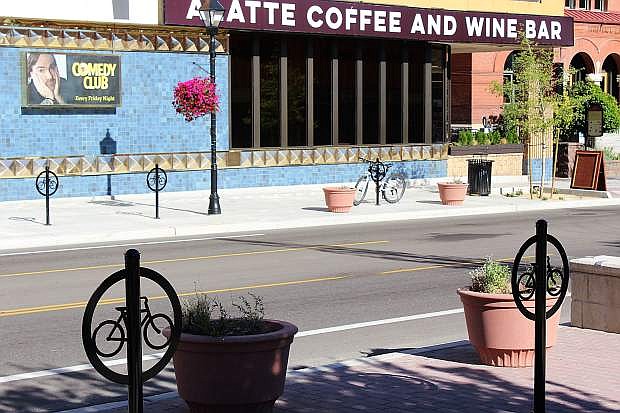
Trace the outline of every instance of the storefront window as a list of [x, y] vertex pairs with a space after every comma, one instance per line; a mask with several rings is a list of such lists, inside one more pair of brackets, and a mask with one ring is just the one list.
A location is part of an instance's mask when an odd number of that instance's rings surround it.
[[288, 98], [287, 102], [288, 106], [288, 146], [303, 146], [307, 145], [306, 134], [306, 54], [307, 47], [306, 42], [302, 37], [291, 37], [287, 42], [287, 86]]
[[375, 144], [379, 143], [379, 67], [378, 50], [379, 44], [371, 41], [364, 41], [363, 60], [364, 60], [363, 79], [363, 144]]
[[424, 49], [423, 45], [412, 45], [409, 50], [409, 123], [408, 127], [410, 143], [425, 143], [424, 130], [424, 74], [423, 76]]
[[261, 39], [260, 46], [260, 142], [262, 147], [280, 147], [280, 38], [275, 36], [266, 36]]
[[[384, 142], [389, 144], [443, 142], [449, 115], [447, 88], [449, 81], [446, 73], [447, 49], [442, 45], [432, 45], [430, 66], [425, 61], [427, 47], [425, 43], [348, 38], [316, 37], [289, 35], [233, 33], [231, 37], [231, 77], [230, 81], [231, 117], [231, 148], [267, 147], [272, 148], [334, 145], [377, 144]], [[407, 112], [403, 112], [403, 75], [407, 76]], [[403, 119], [408, 123], [407, 136], [403, 136]], [[424, 74], [424, 67], [430, 70], [428, 79]], [[429, 96], [424, 96], [425, 90], [429, 92]], [[403, 66], [403, 57], [408, 64]]]
[[386, 139], [387, 143], [402, 143], [402, 107], [401, 96], [402, 86], [401, 88], [402, 55], [401, 44], [399, 43], [391, 47], [387, 47], [387, 70], [386, 77], [387, 99], [386, 132], [387, 134]]
[[432, 50], [432, 142], [444, 142], [444, 111], [445, 107], [444, 80], [444, 71], [446, 63], [444, 46], [434, 46]]
[[356, 49], [356, 42], [351, 40], [340, 40], [338, 43], [338, 96], [339, 100], [338, 109], [339, 130], [338, 135], [338, 144], [347, 144], [351, 145], [355, 143], [355, 136], [356, 130], [355, 123], [356, 117], [355, 108], [356, 96], [355, 92], [356, 80], [355, 59]]
[[330, 43], [324, 39], [313, 39], [314, 61], [314, 77], [313, 81], [314, 87], [314, 145], [329, 145], [331, 142], [331, 93], [332, 89], [331, 80], [331, 70]]

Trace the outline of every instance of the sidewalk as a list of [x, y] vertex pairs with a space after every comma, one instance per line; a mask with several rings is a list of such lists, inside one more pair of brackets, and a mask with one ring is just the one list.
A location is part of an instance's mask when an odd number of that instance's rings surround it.
[[[394, 348], [393, 353], [321, 367], [288, 372], [284, 395], [277, 402], [273, 413], [357, 413], [361, 412], [418, 413], [525, 413], [531, 411], [533, 401], [533, 368], [503, 368], [480, 365], [477, 356], [468, 342], [411, 351], [400, 351]], [[547, 411], [551, 413], [599, 413], [620, 411], [620, 335], [570, 327], [560, 327], [557, 344], [547, 355]], [[151, 413], [188, 413], [186, 405], [175, 392], [145, 399], [144, 411]], [[100, 412], [125, 413], [122, 403], [112, 403], [107, 406], [101, 406], [75, 410], [74, 413]]]
[[[525, 197], [506, 197], [499, 194], [499, 189], [510, 192], [514, 188], [527, 188], [527, 177], [494, 177], [494, 192], [488, 197], [467, 196], [463, 206], [453, 207], [441, 205], [434, 180], [412, 180], [402, 200], [393, 205], [381, 200], [381, 206], [374, 206], [374, 188], [370, 186], [365, 203], [344, 214], [329, 213], [325, 206], [322, 185], [225, 189], [219, 191], [222, 215], [208, 216], [209, 191], [179, 192], [161, 192], [160, 197], [160, 220], [154, 219], [154, 194], [128, 195], [117, 196], [114, 200], [106, 197], [51, 199], [51, 226], [45, 226], [45, 200], [0, 202], [0, 252], [25, 248], [48, 248], [82, 243], [123, 242], [150, 238], [169, 237], [196, 237], [204, 235], [316, 226], [459, 216], [612, 205], [620, 205], [620, 183], [610, 184], [614, 198], [610, 199], [587, 197], [581, 199], [568, 195], [556, 195], [554, 200], [531, 200]], [[567, 181], [560, 181], [560, 187], [567, 187]]]

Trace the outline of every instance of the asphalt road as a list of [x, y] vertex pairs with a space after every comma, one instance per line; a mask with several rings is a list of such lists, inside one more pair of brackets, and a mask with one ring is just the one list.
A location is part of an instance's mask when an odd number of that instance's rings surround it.
[[[196, 290], [209, 292], [228, 304], [234, 296], [251, 291], [263, 297], [267, 317], [287, 320], [297, 325], [303, 334], [293, 343], [289, 367], [298, 368], [467, 338], [463, 314], [437, 315], [432, 313], [461, 308], [455, 289], [468, 284], [467, 270], [486, 255], [510, 261], [523, 241], [533, 234], [536, 218], [547, 218], [551, 232], [562, 241], [570, 257], [593, 255], [618, 255], [620, 247], [620, 206], [595, 209], [564, 210], [533, 214], [501, 215], [325, 227], [225, 236], [200, 241], [160, 243], [136, 246], [141, 252], [143, 266], [152, 268], [167, 277], [180, 295], [187, 296]], [[81, 322], [85, 301], [104, 278], [122, 267], [124, 252], [128, 247], [74, 249], [62, 247], [64, 251], [0, 256], [0, 401], [0, 412], [51, 412], [125, 399], [124, 387], [107, 382], [91, 369], [36, 378], [18, 375], [88, 363], [81, 345]], [[145, 394], [157, 394], [175, 389], [173, 374], [169, 368], [145, 386]], [[150, 296], [152, 312], [169, 310], [154, 284], [142, 283], [143, 293]], [[359, 328], [351, 324], [423, 314], [423, 318]], [[104, 305], [97, 311], [98, 319], [118, 317], [113, 305]], [[122, 297], [123, 292], [119, 286], [104, 297], [113, 299]], [[564, 305], [563, 320], [569, 320], [569, 305]], [[324, 332], [319, 329], [340, 326], [336, 331]]]

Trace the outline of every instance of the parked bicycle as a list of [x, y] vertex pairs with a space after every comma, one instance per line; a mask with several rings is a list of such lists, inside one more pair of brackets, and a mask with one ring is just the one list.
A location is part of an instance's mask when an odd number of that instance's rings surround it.
[[[115, 309], [121, 313], [117, 320], [107, 320], [99, 324], [92, 333], [93, 342], [97, 343], [97, 334], [102, 331], [106, 342], [111, 343], [109, 350], [96, 347], [97, 353], [103, 357], [112, 357], [120, 352], [124, 344], [127, 340], [127, 335], [125, 330], [127, 323], [127, 307], [116, 307]], [[149, 347], [156, 350], [162, 349], [168, 345], [170, 338], [161, 334], [162, 330], [167, 327], [172, 328], [172, 320], [165, 314], [152, 314], [148, 305], [148, 298], [144, 296], [140, 299], [144, 301], [144, 309], [139, 310], [141, 314], [145, 314], [140, 323], [143, 328], [143, 336], [144, 340]], [[151, 330], [156, 336], [150, 336]], [[162, 342], [156, 343], [157, 338]], [[106, 329], [110, 329], [106, 336]]]
[[397, 203], [403, 197], [406, 187], [406, 178], [402, 173], [394, 172], [387, 175], [388, 170], [394, 165], [391, 163], [382, 163], [378, 157], [376, 161], [369, 160], [361, 157], [360, 160], [369, 164], [367, 171], [359, 177], [355, 186], [356, 190], [355, 197], [353, 204], [357, 206], [363, 201], [367, 193], [368, 187], [371, 181], [378, 182], [379, 187], [379, 191], [384, 199], [389, 203]]
[[[518, 279], [518, 284], [521, 288], [519, 292], [520, 296], [525, 300], [531, 300], [535, 293], [535, 270], [536, 272], [535, 264], [529, 263], [529, 270], [523, 273]], [[564, 275], [560, 269], [551, 266], [550, 257], [547, 256], [547, 268], [546, 272], [547, 278], [547, 292], [550, 296], [555, 297], [559, 295], [561, 291], [561, 286], [563, 281]]]

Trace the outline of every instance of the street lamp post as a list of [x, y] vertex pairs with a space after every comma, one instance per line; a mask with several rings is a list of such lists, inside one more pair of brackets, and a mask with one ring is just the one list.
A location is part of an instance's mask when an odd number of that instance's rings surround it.
[[[210, 57], [210, 80], [215, 85], [215, 72], [216, 46], [215, 37], [224, 14], [224, 7], [220, 4], [218, 0], [203, 0], [199, 12], [201, 18], [210, 36], [210, 43], [209, 47]], [[221, 214], [219, 199], [217, 192], [217, 167], [216, 144], [217, 140], [216, 135], [216, 115], [214, 111], [211, 115], [211, 192], [209, 201], [208, 214]]]

